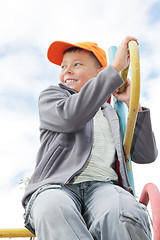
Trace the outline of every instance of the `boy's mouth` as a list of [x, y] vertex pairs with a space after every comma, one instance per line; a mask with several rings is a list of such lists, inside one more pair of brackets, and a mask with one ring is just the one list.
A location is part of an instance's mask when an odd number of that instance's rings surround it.
[[67, 84], [70, 84], [75, 82], [78, 81], [78, 80], [70, 78], [67, 79], [66, 78], [64, 82]]

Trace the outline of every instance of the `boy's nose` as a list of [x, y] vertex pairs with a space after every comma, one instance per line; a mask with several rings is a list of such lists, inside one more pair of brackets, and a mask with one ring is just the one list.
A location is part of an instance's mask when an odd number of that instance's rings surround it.
[[70, 73], [71, 75], [72, 71], [72, 67], [71, 66], [67, 66], [67, 68], [65, 70], [65, 74], [68, 73]]

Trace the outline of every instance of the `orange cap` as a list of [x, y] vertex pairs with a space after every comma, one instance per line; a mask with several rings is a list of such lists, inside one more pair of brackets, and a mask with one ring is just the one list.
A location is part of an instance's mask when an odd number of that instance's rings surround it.
[[90, 42], [82, 42], [73, 44], [61, 41], [55, 41], [49, 46], [47, 55], [49, 60], [50, 61], [55, 64], [60, 65], [63, 59], [63, 55], [64, 51], [70, 48], [75, 47], [81, 48], [88, 51], [92, 52], [101, 64], [103, 68], [107, 66], [107, 60], [105, 51], [99, 47], [96, 43]]

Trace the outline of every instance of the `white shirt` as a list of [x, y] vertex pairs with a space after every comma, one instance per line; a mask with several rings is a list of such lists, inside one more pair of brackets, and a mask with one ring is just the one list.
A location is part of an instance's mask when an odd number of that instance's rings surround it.
[[117, 182], [118, 178], [117, 174], [112, 167], [114, 164], [115, 158], [115, 148], [111, 130], [107, 119], [103, 116], [103, 113], [100, 108], [99, 111], [98, 111], [93, 119], [94, 126], [93, 143], [92, 151], [88, 161], [84, 168], [81, 171], [77, 176], [75, 176], [73, 184], [74, 183], [78, 183], [86, 181], [104, 181], [113, 180]]

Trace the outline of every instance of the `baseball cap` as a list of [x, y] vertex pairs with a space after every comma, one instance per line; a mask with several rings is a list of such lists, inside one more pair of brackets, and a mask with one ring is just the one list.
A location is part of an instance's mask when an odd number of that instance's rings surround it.
[[92, 52], [101, 64], [103, 68], [107, 66], [107, 60], [105, 51], [101, 48], [96, 43], [92, 42], [85, 42], [87, 41], [72, 44], [67, 42], [61, 41], [54, 41], [49, 47], [48, 49], [47, 56], [50, 62], [55, 63], [53, 64], [61, 65], [61, 63], [63, 59], [63, 55], [64, 51], [68, 49], [73, 47], [77, 47], [88, 51]]

